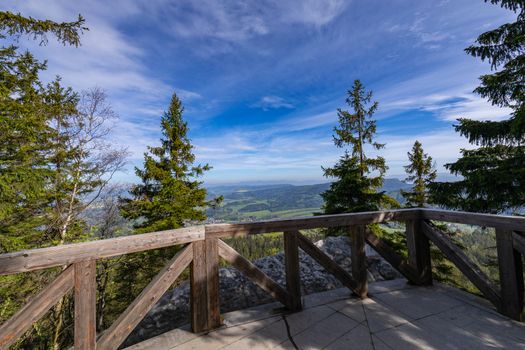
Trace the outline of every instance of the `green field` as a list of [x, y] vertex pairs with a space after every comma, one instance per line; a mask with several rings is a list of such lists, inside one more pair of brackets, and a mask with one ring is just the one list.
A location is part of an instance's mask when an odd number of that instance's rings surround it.
[[[211, 186], [208, 190], [211, 198], [221, 195], [225, 198], [223, 202], [218, 208], [208, 210], [207, 214], [209, 218], [230, 222], [237, 221], [248, 221], [309, 216], [322, 211], [323, 200], [321, 194], [329, 188], [329, 183], [297, 186], [287, 184], [269, 185], [249, 185]], [[396, 179], [386, 179], [382, 190], [397, 200], [401, 202], [400, 190], [410, 186], [405, 183]]]

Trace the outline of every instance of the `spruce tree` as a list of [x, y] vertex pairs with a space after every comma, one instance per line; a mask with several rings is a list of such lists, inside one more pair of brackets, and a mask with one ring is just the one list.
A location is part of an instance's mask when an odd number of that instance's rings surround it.
[[[125, 218], [135, 220], [135, 233], [141, 233], [179, 228], [190, 222], [200, 222], [206, 219], [205, 210], [209, 205], [215, 205], [221, 198], [208, 201], [206, 198], [207, 192], [199, 178], [211, 168], [208, 164], [200, 165], [194, 165], [195, 157], [192, 144], [187, 134], [188, 130], [187, 122], [183, 120], [183, 106], [177, 95], [173, 94], [169, 108], [161, 120], [162, 137], [160, 146], [155, 147], [149, 146], [148, 151], [144, 156], [144, 164], [142, 169], [137, 167], [135, 170], [142, 183], [133, 186], [130, 191], [131, 197], [122, 199], [121, 208], [122, 214]], [[175, 249], [159, 249], [159, 250], [136, 254], [124, 262], [119, 272], [119, 279], [121, 283], [131, 289], [132, 294], [137, 294], [175, 252]], [[127, 290], [122, 291], [129, 296]]]
[[429, 155], [425, 153], [420, 142], [416, 140], [413, 146], [412, 151], [407, 153], [410, 164], [404, 167], [406, 172], [408, 175], [406, 181], [413, 184], [411, 191], [402, 191], [401, 193], [406, 201], [406, 206], [411, 207], [424, 207], [428, 202], [428, 185], [436, 179], [437, 173], [434, 167], [433, 160]]
[[500, 121], [481, 121], [464, 118], [459, 119], [454, 129], [479, 148], [461, 150], [461, 158], [445, 166], [450, 172], [461, 177], [461, 181], [446, 183], [436, 183], [431, 186], [432, 201], [445, 207], [479, 212], [498, 213], [522, 207], [525, 203], [525, 56], [525, 3], [520, 0], [490, 0], [490, 3], [498, 5], [517, 14], [517, 18], [515, 22], [505, 24], [493, 30], [481, 34], [477, 39], [475, 44], [465, 49], [467, 53], [489, 63], [495, 72], [480, 77], [481, 84], [474, 92], [487, 99], [495, 106], [508, 108], [512, 111], [510, 118]]
[[[56, 97], [49, 88], [44, 86], [40, 79], [40, 73], [46, 69], [46, 64], [38, 61], [30, 52], [21, 52], [16, 45], [0, 47], [0, 253], [44, 246], [52, 243], [44, 233], [51, 220], [51, 214], [53, 207], [53, 181], [56, 175], [56, 168], [49, 165], [56, 145], [54, 141], [56, 134], [50, 118], [59, 107], [51, 97]], [[15, 43], [19, 36], [27, 35], [40, 40], [40, 44], [47, 44], [47, 34], [53, 34], [61, 44], [78, 46], [81, 32], [87, 28], [83, 27], [84, 19], [80, 16], [76, 22], [59, 23], [48, 20], [39, 20], [8, 12], [0, 11], [0, 38]], [[52, 279], [57, 271], [46, 270], [31, 273], [0, 277], [0, 286], [1, 304], [0, 323], [10, 316], [24, 304], [29, 296]], [[51, 344], [51, 337], [56, 325], [53, 315], [47, 315], [35, 327], [39, 332], [28, 332], [13, 348], [46, 348], [60, 346], [67, 347], [67, 338], [72, 332], [62, 334], [65, 342], [58, 344]], [[59, 106], [66, 109], [70, 106]]]
[[142, 180], [141, 184], [134, 185], [131, 190], [131, 198], [123, 199], [122, 210], [124, 217], [135, 220], [140, 219], [135, 226], [136, 232], [140, 233], [178, 228], [183, 227], [185, 223], [192, 221], [199, 222], [205, 219], [205, 208], [212, 203], [206, 200], [206, 190], [199, 179], [205, 172], [212, 168], [207, 164], [201, 165], [195, 165], [195, 156], [193, 152], [193, 147], [187, 134], [188, 130], [187, 122], [183, 120], [183, 106], [177, 95], [173, 94], [169, 108], [161, 120], [162, 137], [160, 146], [155, 147], [149, 146], [148, 151], [144, 156], [144, 167], [135, 169], [136, 175]]
[[326, 177], [335, 179], [328, 190], [322, 194], [324, 201], [324, 214], [332, 214], [378, 210], [388, 200], [384, 193], [378, 191], [382, 186], [385, 173], [387, 169], [384, 158], [379, 156], [375, 157], [366, 156], [367, 146], [372, 150], [379, 150], [384, 148], [384, 144], [377, 143], [374, 139], [376, 131], [376, 122], [372, 118], [378, 106], [378, 102], [372, 102], [372, 92], [368, 92], [360, 81], [356, 79], [351, 90], [348, 91], [347, 103], [352, 109], [352, 113], [338, 108], [339, 127], [334, 128], [334, 144], [340, 148], [350, 147], [350, 153], [348, 149], [333, 168], [323, 168]]
[[[48, 112], [53, 107], [46, 102], [46, 89], [40, 81], [39, 73], [46, 69], [46, 64], [36, 60], [30, 52], [22, 52], [14, 45], [0, 47], [0, 252], [13, 251], [31, 247], [34, 243], [41, 243], [41, 234], [39, 230], [46, 221], [46, 210], [50, 208], [49, 182], [54, 176], [54, 171], [48, 167], [49, 157], [52, 147], [53, 128], [49, 125]], [[0, 10], [0, 39], [9, 39], [14, 42], [21, 35], [28, 35], [40, 40], [41, 45], [48, 41], [46, 34], [54, 34], [60, 43], [78, 46], [81, 32], [87, 28], [83, 27], [84, 19], [80, 16], [76, 22], [59, 23], [48, 20], [40, 20]]]

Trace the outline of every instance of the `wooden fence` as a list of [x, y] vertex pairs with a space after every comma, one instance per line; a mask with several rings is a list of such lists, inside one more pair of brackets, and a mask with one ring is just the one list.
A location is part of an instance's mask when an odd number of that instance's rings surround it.
[[[522, 257], [525, 253], [525, 218], [428, 209], [404, 209], [398, 210], [333, 215], [237, 224], [222, 224], [201, 226], [18, 252], [0, 255], [0, 275], [5, 275], [61, 266], [65, 267], [59, 276], [12, 317], [0, 326], [0, 349], [8, 348], [69, 291], [74, 290], [74, 349], [117, 349], [148, 312], [187, 267], [191, 267], [191, 324], [194, 332], [207, 331], [221, 326], [219, 299], [219, 259], [223, 258], [291, 311], [301, 310], [299, 248], [309, 255], [359, 297], [367, 297], [367, 278], [365, 248], [366, 242], [414, 285], [432, 285], [430, 242], [437, 246], [501, 313], [516, 320], [524, 321], [524, 290]], [[100, 335], [95, 332], [96, 297], [96, 260], [175, 245], [184, 245], [114, 323]], [[500, 278], [500, 286], [495, 286], [483, 272], [435, 225], [432, 221], [461, 223], [495, 228]], [[271, 232], [283, 232], [285, 257], [286, 287], [281, 286], [221, 239]], [[300, 229], [347, 227], [351, 243], [352, 274], [345, 271], [327, 255], [301, 234]], [[406, 223], [406, 238], [409, 257], [405, 260], [369, 229], [367, 224], [398, 220]]]

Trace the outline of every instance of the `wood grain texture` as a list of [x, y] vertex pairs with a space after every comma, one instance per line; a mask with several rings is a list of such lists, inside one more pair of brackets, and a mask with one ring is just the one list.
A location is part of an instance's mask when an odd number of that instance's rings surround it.
[[118, 349], [121, 344], [157, 302], [171, 285], [172, 285], [183, 271], [188, 267], [192, 260], [193, 256], [193, 249], [191, 244], [177, 253], [154, 278], [120, 316], [113, 323], [109, 329], [107, 329], [97, 343], [98, 349]]
[[365, 249], [365, 228], [362, 224], [357, 226], [350, 226], [349, 230], [351, 246], [352, 276], [357, 284], [356, 291], [356, 295], [361, 298], [366, 298], [368, 293], [367, 270], [367, 261]]
[[207, 279], [206, 250], [206, 246], [205, 241], [198, 241], [193, 243], [193, 260], [191, 266], [190, 292], [191, 314], [191, 321], [192, 331], [196, 333], [200, 333], [208, 330], [208, 302]]
[[465, 254], [462, 250], [455, 245], [447, 236], [428, 221], [424, 221], [422, 224], [424, 234], [430, 239], [445, 255], [483, 294], [496, 308], [500, 309], [501, 303], [501, 298], [497, 289], [488, 278]]
[[14, 315], [0, 326], [0, 349], [6, 349], [16, 341], [21, 336], [37, 321], [70, 290], [74, 287], [74, 268], [70, 265], [49, 285], [35, 296]]
[[74, 264], [75, 274], [74, 283], [75, 287], [74, 296], [74, 350], [94, 350], [96, 347], [96, 260], [89, 260], [80, 262]]
[[500, 312], [505, 315], [517, 321], [521, 321], [525, 320], [524, 300], [524, 290], [523, 265], [521, 255], [514, 247], [513, 231], [497, 229], [496, 235], [498, 258], [498, 263], [500, 275], [501, 305]]
[[341, 282], [345, 286], [355, 293], [355, 294], [359, 295], [358, 284], [351, 275], [347, 272], [340, 266], [332, 260], [332, 258], [325, 253], [304, 236], [299, 233], [297, 235], [300, 248], [309, 255], [315, 260], [324, 268]]
[[221, 326], [222, 322], [220, 312], [219, 283], [219, 263], [218, 242], [218, 238], [208, 238], [205, 240], [206, 248], [207, 281], [208, 323], [208, 329], [210, 330]]
[[297, 231], [284, 232], [283, 240], [284, 239], [285, 268], [286, 278], [286, 286], [289, 297], [288, 308], [292, 311], [298, 311], [302, 309], [301, 294], [300, 262], [299, 257], [299, 251], [297, 235]]
[[490, 227], [494, 227], [502, 229], [520, 231], [525, 231], [525, 217], [519, 216], [513, 216], [499, 215], [454, 211], [433, 209], [421, 208], [420, 210], [423, 219], [459, 223]]
[[525, 237], [517, 232], [512, 232], [513, 241], [513, 245], [514, 249], [521, 253], [521, 255], [525, 256]]
[[256, 234], [274, 232], [281, 232], [315, 228], [343, 227], [362, 224], [377, 223], [394, 220], [403, 221], [414, 218], [419, 212], [415, 209], [400, 209], [400, 210], [354, 213], [347, 214], [329, 215], [290, 219], [262, 221], [253, 223], [207, 225], [205, 229], [206, 231], [206, 237], [230, 237], [245, 236], [251, 234]]
[[412, 283], [419, 284], [419, 277], [417, 271], [404, 259], [395, 252], [388, 244], [378, 237], [368, 228], [366, 231], [366, 240], [369, 245], [384, 259]]
[[406, 221], [406, 237], [408, 252], [408, 258], [409, 264], [413, 267], [417, 274], [417, 281], [410, 280], [412, 283], [420, 285], [432, 285], [432, 272], [430, 248], [430, 244], [428, 239], [422, 231], [421, 222], [423, 221], [419, 220], [412, 220]]
[[286, 306], [288, 305], [289, 296], [285, 289], [272, 279], [256, 266], [228, 245], [223, 240], [218, 240], [219, 255], [227, 262], [237, 269], [247, 277], [272, 296], [272, 297]]
[[204, 239], [204, 226], [193, 227], [149, 233], [81, 243], [70, 244], [46, 248], [29, 250], [5, 254], [0, 255], [0, 275], [17, 273], [58, 266], [68, 265], [72, 263], [87, 260], [104, 258], [176, 245], [180, 244], [184, 244]]

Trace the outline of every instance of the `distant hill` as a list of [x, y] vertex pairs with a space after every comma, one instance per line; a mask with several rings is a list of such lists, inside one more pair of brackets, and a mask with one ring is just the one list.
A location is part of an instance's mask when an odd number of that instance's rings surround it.
[[[217, 209], [210, 209], [207, 214], [210, 218], [229, 221], [238, 220], [280, 218], [298, 216], [308, 216], [319, 211], [323, 203], [321, 194], [330, 187], [330, 183], [321, 183], [323, 184], [305, 185], [299, 186], [288, 184], [254, 185], [233, 185], [209, 186], [208, 191], [211, 198], [220, 195], [224, 196], [224, 203]], [[386, 179], [382, 190], [399, 201], [403, 201], [399, 190], [411, 188], [409, 184], [394, 178]]]

